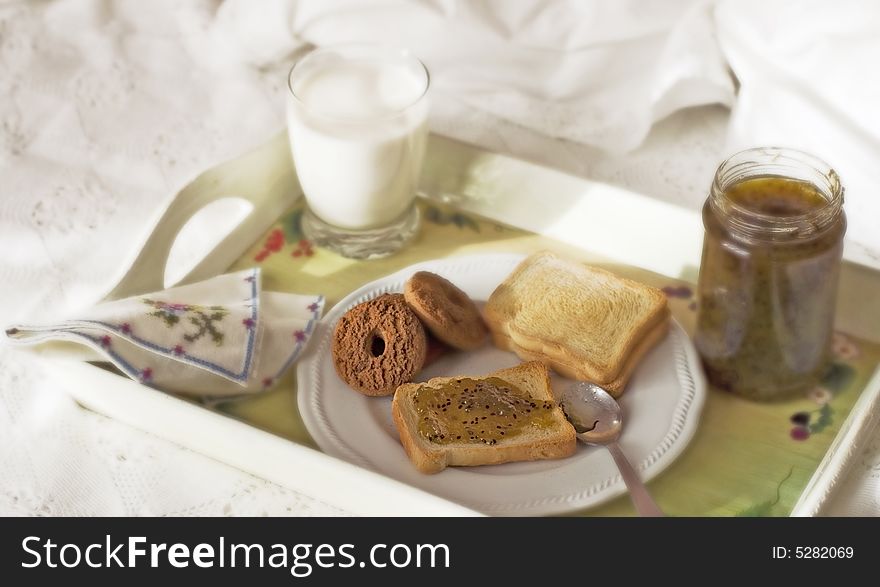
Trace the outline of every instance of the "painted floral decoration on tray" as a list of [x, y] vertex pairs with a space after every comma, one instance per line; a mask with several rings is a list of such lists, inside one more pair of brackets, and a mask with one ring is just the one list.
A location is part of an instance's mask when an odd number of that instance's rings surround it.
[[430, 205], [425, 206], [424, 215], [426, 221], [435, 224], [443, 226], [453, 225], [461, 229], [468, 229], [476, 232], [480, 232], [480, 228], [479, 223], [470, 216], [462, 212], [453, 210], [445, 211], [436, 206]]
[[[315, 254], [315, 248], [312, 242], [304, 237], [301, 227], [303, 208], [297, 208], [284, 216], [274, 228], [269, 231], [259, 249], [252, 258], [260, 264], [273, 255], [282, 251], [287, 247], [291, 246], [290, 256], [299, 260], [311, 257]], [[504, 225], [488, 221], [476, 216], [444, 206], [427, 203], [421, 203], [424, 222], [443, 227], [451, 226], [460, 229], [482, 234], [482, 225], [488, 225], [497, 232], [508, 230]]]
[[774, 510], [781, 500], [781, 492], [782, 486], [791, 478], [794, 468], [789, 468], [787, 473], [776, 485], [774, 497], [765, 501], [759, 502], [736, 513], [736, 517], [763, 517], [770, 516], [775, 514]]
[[692, 288], [686, 285], [672, 285], [661, 288], [661, 290], [669, 299], [677, 299], [690, 300], [688, 307], [689, 310], [694, 311], [697, 309], [697, 303], [695, 299], [694, 292]]
[[500, 223], [493, 222], [482, 217], [469, 214], [453, 208], [439, 206], [431, 204], [425, 204], [423, 210], [424, 217], [427, 222], [440, 226], [454, 226], [460, 229], [481, 233], [481, 222], [490, 226], [497, 232], [502, 232], [510, 228]]
[[831, 348], [833, 359], [828, 371], [820, 383], [806, 393], [806, 397], [811, 400], [818, 406], [816, 409], [796, 412], [789, 418], [792, 425], [790, 432], [791, 438], [798, 441], [805, 441], [812, 435], [820, 432], [833, 423], [834, 410], [831, 403], [837, 393], [847, 388], [855, 378], [856, 370], [850, 363], [860, 357], [861, 352], [857, 343], [843, 333], [837, 332], [833, 335]]
[[313, 243], [303, 237], [301, 226], [302, 209], [297, 209], [282, 218], [278, 226], [269, 232], [261, 248], [254, 257], [255, 262], [262, 262], [272, 255], [279, 252], [286, 246], [292, 243], [297, 244], [291, 253], [292, 257], [300, 259], [313, 256], [314, 252]]

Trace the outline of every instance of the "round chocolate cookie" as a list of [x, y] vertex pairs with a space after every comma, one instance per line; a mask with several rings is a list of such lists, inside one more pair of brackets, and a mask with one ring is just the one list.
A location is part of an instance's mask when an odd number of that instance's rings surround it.
[[410, 382], [423, 366], [425, 360], [427, 343], [424, 328], [401, 294], [384, 294], [374, 299], [357, 305], [346, 312], [336, 324], [332, 344], [332, 356], [337, 373], [351, 387], [364, 395], [373, 396], [392, 395], [399, 385]]
[[406, 282], [404, 292], [406, 301], [422, 322], [438, 339], [455, 348], [462, 350], [472, 350], [481, 346], [486, 339], [488, 331], [478, 309], [474, 303], [463, 291], [446, 279], [433, 273], [421, 271], [416, 273]]

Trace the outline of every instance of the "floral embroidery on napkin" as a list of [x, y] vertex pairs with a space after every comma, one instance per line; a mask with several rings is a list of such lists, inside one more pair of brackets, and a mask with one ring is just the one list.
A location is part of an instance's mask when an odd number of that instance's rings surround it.
[[258, 392], [275, 384], [306, 348], [323, 311], [323, 296], [261, 291], [260, 269], [256, 268], [147, 294], [102, 303], [85, 310], [78, 317], [51, 324], [10, 327], [5, 331], [9, 341], [26, 346], [59, 339], [88, 344], [134, 380], [154, 388], [204, 397], [219, 397]]
[[[182, 317], [196, 327], [196, 331], [182, 335], [187, 342], [195, 342], [207, 334], [217, 346], [221, 346], [224, 339], [224, 333], [218, 329], [218, 325], [229, 313], [229, 309], [222, 306], [204, 306], [174, 303], [170, 303], [144, 298], [142, 302], [156, 309], [147, 314], [162, 319], [168, 328], [172, 328], [179, 324]], [[179, 345], [173, 349], [178, 354]], [[245, 320], [253, 324], [253, 320], [249, 318]]]
[[[248, 315], [241, 320], [247, 331], [244, 352], [240, 368], [211, 359], [204, 347], [200, 354], [197, 348], [189, 348], [183, 343], [196, 347], [201, 340], [209, 341], [215, 349], [222, 347], [227, 334], [220, 326], [224, 319], [233, 313], [233, 308], [221, 305], [202, 305], [158, 300], [154, 296], [141, 298], [140, 302], [154, 309], [141, 315], [150, 318], [157, 318], [171, 331], [182, 327], [179, 341], [171, 344], [148, 339], [142, 334], [135, 334], [135, 326], [139, 321], [136, 316], [122, 323], [116, 323], [95, 319], [80, 319], [79, 323], [90, 324], [106, 329], [135, 344], [170, 358], [181, 360], [242, 383], [249, 379], [253, 364], [254, 348], [257, 336], [259, 288], [259, 269], [253, 269], [241, 280], [247, 284], [248, 295], [239, 308], [247, 309]], [[148, 382], [154, 376], [143, 377], [140, 370], [133, 367], [129, 374], [136, 373], [136, 378]], [[91, 341], [103, 347], [99, 338]], [[146, 323], [140, 323], [139, 331], [145, 328]]]
[[142, 369], [137, 367], [132, 364], [121, 355], [113, 350], [110, 337], [106, 335], [99, 337], [90, 335], [83, 332], [75, 331], [69, 331], [67, 334], [84, 339], [101, 347], [105, 353], [109, 356], [115, 365], [131, 378], [141, 383], [150, 387], [155, 387], [153, 384], [153, 368], [147, 367]]
[[306, 306], [306, 310], [310, 312], [311, 316], [305, 326], [301, 329], [294, 330], [291, 337], [295, 343], [291, 353], [278, 370], [273, 375], [269, 375], [262, 377], [261, 382], [263, 389], [267, 389], [275, 384], [280, 376], [297, 360], [304, 349], [314, 329], [322, 314], [325, 301], [324, 296], [318, 296], [314, 301]]

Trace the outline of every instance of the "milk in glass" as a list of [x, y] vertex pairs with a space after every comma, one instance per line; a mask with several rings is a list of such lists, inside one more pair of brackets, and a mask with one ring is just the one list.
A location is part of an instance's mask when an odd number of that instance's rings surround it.
[[412, 208], [425, 151], [427, 106], [424, 96], [428, 85], [427, 73], [418, 61], [402, 59], [400, 53], [354, 50], [348, 53], [332, 53], [305, 59], [291, 70], [290, 81], [291, 98], [288, 102], [288, 122], [291, 145], [297, 174], [311, 212], [328, 224], [350, 230], [366, 230], [389, 225]]

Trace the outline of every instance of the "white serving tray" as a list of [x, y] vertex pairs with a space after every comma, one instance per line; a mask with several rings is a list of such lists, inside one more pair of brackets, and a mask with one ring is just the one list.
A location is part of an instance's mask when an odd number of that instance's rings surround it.
[[[703, 227], [698, 213], [620, 189], [432, 135], [421, 190], [425, 196], [453, 202], [459, 208], [566, 242], [615, 261], [678, 278], [695, 279], [699, 266]], [[185, 400], [161, 393], [82, 361], [90, 357], [83, 353], [74, 360], [59, 362], [56, 371], [82, 406], [170, 440], [235, 467], [361, 515], [477, 515], [473, 511], [420, 490], [253, 427]], [[117, 298], [165, 288], [166, 263], [176, 237], [199, 210], [220, 200], [235, 198], [247, 203], [251, 212], [187, 273], [180, 283], [196, 281], [222, 273], [288, 209], [301, 194], [291, 162], [286, 134], [282, 132], [262, 147], [201, 174], [180, 191], [155, 222], [149, 236], [107, 297]], [[793, 515], [817, 515], [870, 433], [880, 412], [880, 372], [867, 386], [794, 510]], [[841, 328], [863, 338], [876, 339], [880, 329], [880, 273], [848, 264], [843, 271], [838, 314]]]

